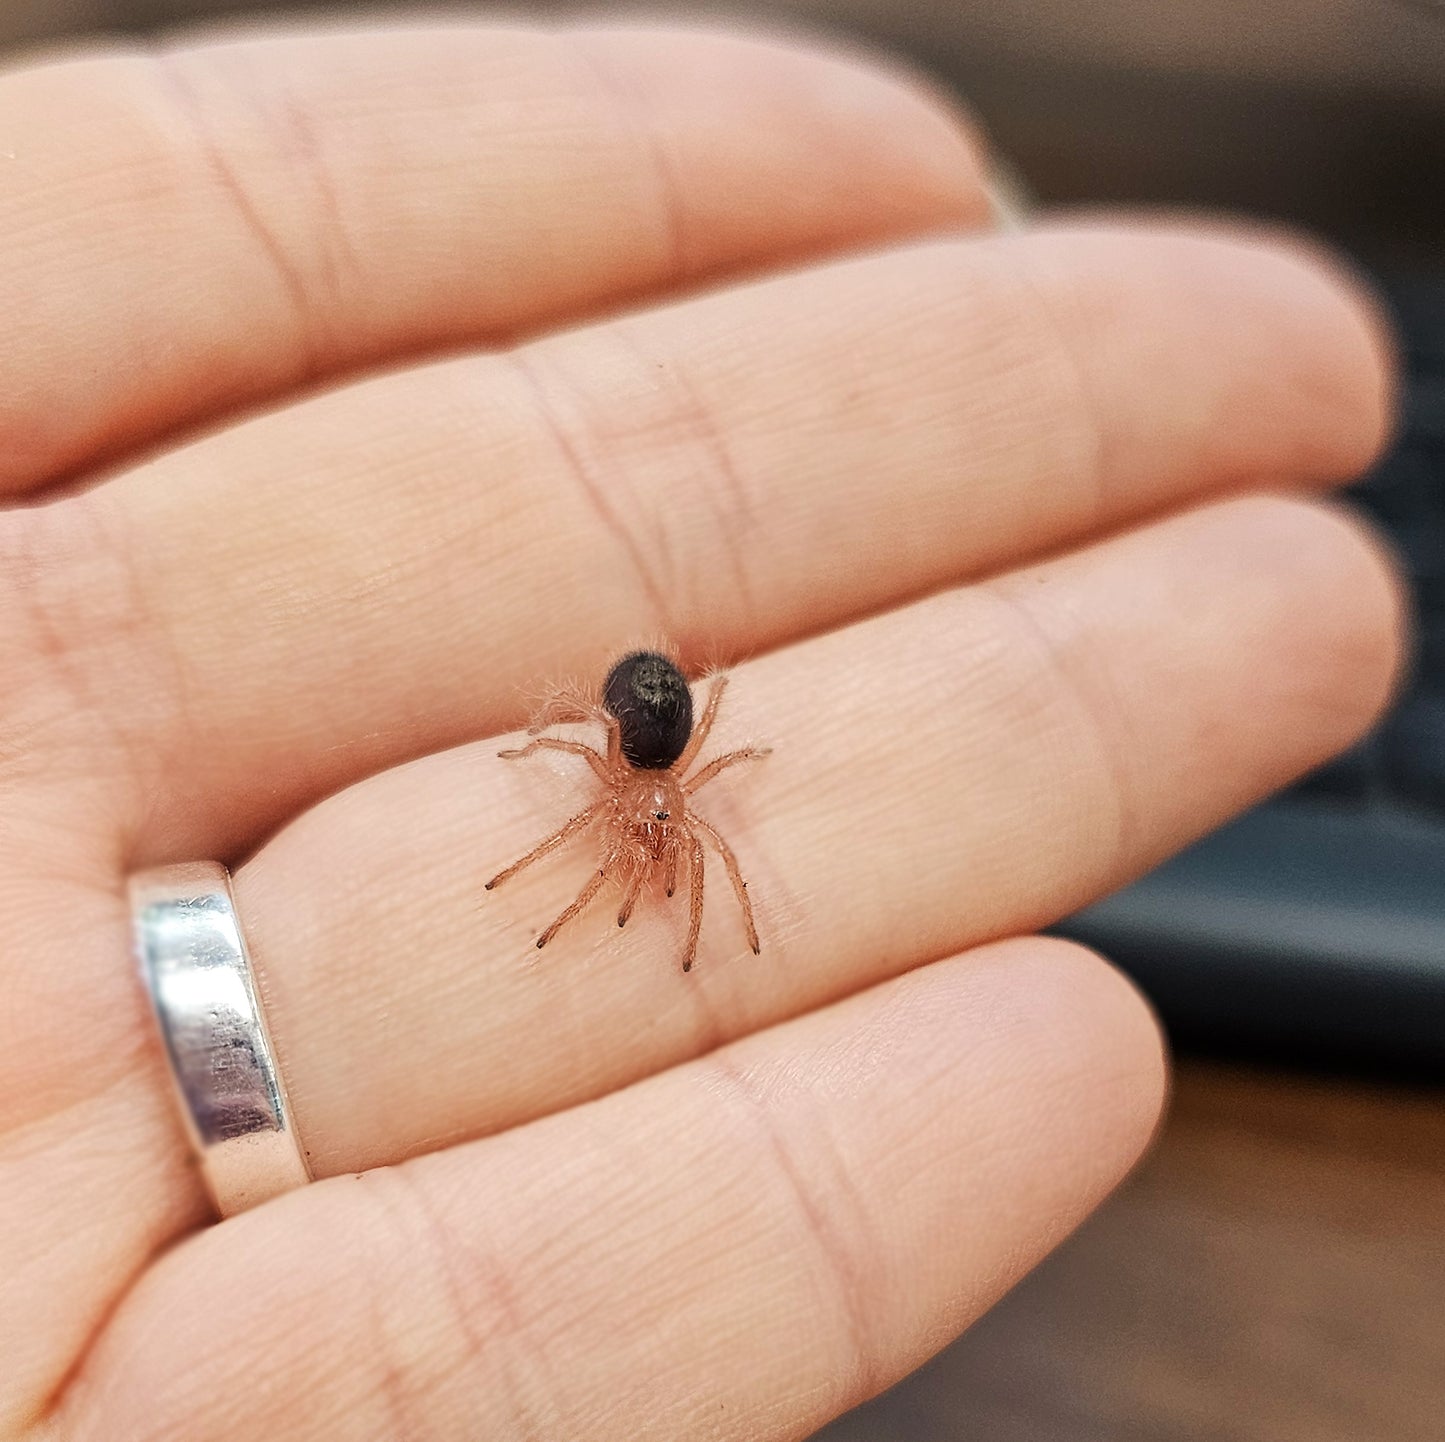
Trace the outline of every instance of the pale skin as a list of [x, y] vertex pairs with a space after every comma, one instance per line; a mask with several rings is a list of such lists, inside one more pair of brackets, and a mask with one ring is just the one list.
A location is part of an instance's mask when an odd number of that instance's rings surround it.
[[[797, 1439], [919, 1364], [1099, 1203], [1147, 1145], [1165, 1091], [1160, 1039], [1146, 1006], [1103, 960], [1034, 933], [1350, 743], [1387, 702], [1404, 628], [1391, 567], [1369, 535], [1316, 497], [1369, 462], [1388, 429], [1391, 363], [1368, 300], [1330, 261], [1280, 237], [1123, 218], [992, 234], [981, 143], [926, 87], [856, 56], [702, 31], [454, 28], [280, 36], [141, 56], [114, 48], [0, 74], [0, 989], [0, 1439]], [[577, 916], [538, 957], [533, 940], [597, 865], [566, 849], [490, 894], [481, 883], [576, 812], [579, 756], [497, 757], [525, 745], [526, 697], [551, 676], [594, 675], [639, 634], [675, 637], [691, 675], [714, 663], [733, 677], [711, 738], [722, 754], [763, 737], [775, 752], [695, 803], [746, 862], [765, 950], [754, 958], [729, 907], [707, 907], [690, 975], [676, 965], [687, 918], [640, 902], [623, 932], [608, 907]], [[237, 895], [316, 1185], [211, 1227], [127, 951], [126, 868], [195, 856], [235, 862]]]

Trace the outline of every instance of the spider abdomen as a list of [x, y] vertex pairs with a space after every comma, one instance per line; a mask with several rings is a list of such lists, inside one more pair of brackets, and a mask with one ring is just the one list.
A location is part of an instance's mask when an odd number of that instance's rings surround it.
[[648, 770], [667, 770], [677, 761], [686, 747], [694, 725], [691, 693], [680, 669], [666, 656], [655, 652], [641, 651], [624, 656], [608, 673], [603, 692], [603, 706], [617, 720], [621, 752], [632, 767]]

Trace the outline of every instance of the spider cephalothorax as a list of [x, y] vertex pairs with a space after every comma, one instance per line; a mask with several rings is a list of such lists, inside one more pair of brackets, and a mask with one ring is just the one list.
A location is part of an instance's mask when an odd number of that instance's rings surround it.
[[541, 735], [523, 747], [498, 753], [511, 760], [545, 749], [583, 756], [604, 785], [603, 795], [486, 884], [488, 891], [594, 825], [601, 831], [602, 852], [598, 867], [577, 897], [537, 939], [539, 949], [595, 899], [607, 881], [617, 881], [623, 892], [617, 925], [625, 926], [644, 886], [655, 876], [663, 876], [668, 897], [675, 892], [680, 865], [686, 861], [690, 885], [690, 916], [682, 970], [693, 966], [702, 916], [704, 871], [702, 838], [706, 838], [720, 854], [740, 905], [749, 943], [755, 955], [760, 949], [750, 901], [735, 855], [716, 830], [688, 806], [690, 796], [729, 765], [768, 754], [767, 748], [747, 747], [718, 756], [690, 777], [686, 774], [712, 727], [728, 678], [721, 674], [713, 680], [701, 718], [694, 728], [692, 697], [683, 674], [666, 655], [641, 650], [625, 656], [608, 673], [599, 704], [573, 698], [549, 708], [542, 723], [594, 720], [606, 727], [606, 755], [583, 742]]

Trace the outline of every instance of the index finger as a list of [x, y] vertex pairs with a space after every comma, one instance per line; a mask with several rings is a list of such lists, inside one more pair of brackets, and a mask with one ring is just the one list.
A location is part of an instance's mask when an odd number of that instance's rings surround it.
[[160, 52], [94, 55], [0, 77], [0, 373], [0, 493], [24, 491], [185, 424], [350, 368], [429, 348], [506, 336], [718, 273], [985, 217], [988, 209], [975, 148], [961, 125], [915, 83], [799, 46], [695, 31], [457, 26], [265, 37]]

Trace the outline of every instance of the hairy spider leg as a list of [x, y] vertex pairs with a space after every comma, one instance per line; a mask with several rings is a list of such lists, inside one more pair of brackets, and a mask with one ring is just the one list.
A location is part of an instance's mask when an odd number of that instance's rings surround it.
[[713, 726], [723, 694], [730, 679], [726, 672], [715, 677], [711, 685], [702, 715], [696, 724], [686, 745], [671, 769], [680, 777], [695, 758]]
[[541, 737], [530, 742], [523, 747], [504, 750], [497, 753], [501, 759], [522, 759], [539, 750], [550, 750], [583, 756], [596, 774], [605, 783], [611, 779], [607, 763], [603, 756], [592, 747], [584, 743], [549, 737]]
[[743, 761], [762, 758], [771, 754], [771, 747], [746, 747], [717, 757], [694, 776], [683, 783], [684, 794], [690, 796], [724, 770]]
[[536, 735], [552, 725], [604, 720], [605, 713], [595, 700], [573, 682], [546, 698], [528, 729], [528, 735]]
[[607, 730], [607, 751], [606, 764], [614, 774], [623, 763], [621, 744], [620, 724], [617, 719], [604, 712], [602, 716]]
[[536, 945], [539, 950], [546, 945], [566, 923], [575, 917], [587, 907], [599, 892], [606, 880], [606, 871], [599, 869], [590, 879], [575, 899], [537, 939]]
[[638, 867], [626, 887], [623, 900], [617, 918], [619, 928], [626, 925], [638, 899], [645, 879], [645, 868]]
[[690, 972], [694, 963], [703, 913], [704, 861], [702, 843], [694, 835], [690, 840], [689, 864], [691, 873], [689, 926], [682, 968], [683, 972]]
[[596, 818], [609, 799], [604, 797], [570, 819], [557, 831], [545, 839], [524, 856], [485, 883], [485, 889], [489, 891], [557, 848], [580, 832]]
[[755, 955], [760, 953], [760, 947], [747, 886], [734, 853], [718, 831], [689, 808], [685, 814], [686, 823], [708, 837], [717, 849], [724, 863], [742, 912], [749, 945]]
[[528, 735], [535, 736], [552, 725], [588, 722], [595, 722], [602, 725], [607, 735], [606, 766], [615, 770], [621, 760], [620, 729], [616, 720], [594, 699], [575, 686], [570, 686], [546, 701], [534, 721], [528, 728]]
[[681, 845], [675, 841], [670, 841], [667, 846], [665, 852], [665, 895], [670, 898], [675, 894], [677, 879], [678, 866], [681, 852]]

